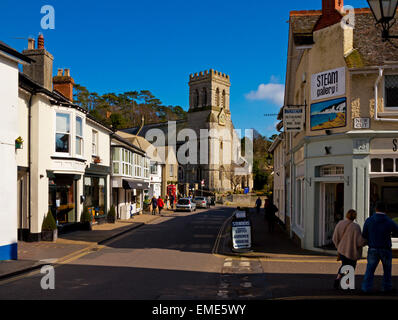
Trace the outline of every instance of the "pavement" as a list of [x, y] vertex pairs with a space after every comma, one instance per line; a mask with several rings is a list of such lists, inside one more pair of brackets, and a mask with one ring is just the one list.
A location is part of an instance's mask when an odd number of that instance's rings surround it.
[[263, 212], [257, 213], [254, 209], [250, 209], [248, 216], [251, 222], [252, 228], [252, 247], [250, 251], [237, 253], [232, 251], [231, 226], [232, 215], [225, 223], [221, 232], [220, 230], [219, 242], [214, 253], [217, 254], [226, 256], [250, 258], [284, 258], [301, 257], [306, 258], [313, 257], [318, 259], [322, 257], [326, 259], [331, 259], [336, 260], [335, 256], [325, 254], [325, 253], [316, 252], [302, 249], [288, 237], [288, 235], [281, 224], [275, 224], [275, 229], [273, 233], [269, 233], [267, 222], [265, 221]]
[[92, 226], [92, 231], [77, 231], [60, 235], [56, 242], [18, 242], [18, 260], [6, 261], [0, 261], [0, 280], [6, 279], [38, 269], [45, 265], [54, 264], [64, 262], [87, 251], [93, 250], [97, 247], [105, 243], [134, 229], [138, 228], [155, 220], [162, 216], [168, 216], [173, 214], [173, 211], [164, 210], [161, 215], [142, 214], [135, 216], [131, 219], [122, 221], [120, 220], [113, 224], [108, 223]]

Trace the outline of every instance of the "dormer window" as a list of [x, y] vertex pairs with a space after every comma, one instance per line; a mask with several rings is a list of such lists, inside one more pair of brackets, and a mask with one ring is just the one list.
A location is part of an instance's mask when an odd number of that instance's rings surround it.
[[386, 75], [385, 78], [385, 108], [398, 108], [398, 75]]

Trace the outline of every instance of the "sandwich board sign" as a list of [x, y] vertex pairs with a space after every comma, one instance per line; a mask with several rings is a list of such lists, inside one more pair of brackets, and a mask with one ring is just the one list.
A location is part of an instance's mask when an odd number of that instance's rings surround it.
[[245, 212], [237, 211], [234, 218], [232, 222], [232, 242], [234, 250], [247, 249], [251, 249], [251, 224], [247, 217]]

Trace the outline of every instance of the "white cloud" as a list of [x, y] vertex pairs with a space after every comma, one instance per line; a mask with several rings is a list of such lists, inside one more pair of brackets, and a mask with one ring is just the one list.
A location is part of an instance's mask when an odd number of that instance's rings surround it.
[[257, 90], [256, 91], [252, 91], [249, 93], [245, 95], [246, 99], [251, 100], [259, 100], [270, 101], [275, 104], [282, 106], [284, 102], [284, 93], [285, 87], [283, 84], [273, 83], [272, 82], [277, 78], [273, 77], [271, 79], [271, 83], [265, 84], [260, 84]]

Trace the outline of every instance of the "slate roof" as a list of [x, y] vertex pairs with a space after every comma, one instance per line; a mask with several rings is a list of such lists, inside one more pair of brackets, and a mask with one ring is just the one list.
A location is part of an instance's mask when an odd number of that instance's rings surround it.
[[[398, 62], [398, 49], [393, 46], [398, 46], [398, 40], [391, 40], [392, 44], [388, 41], [384, 42], [382, 40], [380, 27], [375, 25], [375, 20], [369, 8], [355, 9], [354, 50], [347, 55], [346, 60], [348, 68], [360, 68], [374, 66], [380, 66], [386, 64], [386, 62]], [[309, 10], [307, 11], [292, 11], [290, 14], [290, 24], [296, 45], [303, 45], [310, 44], [312, 40], [312, 31], [321, 15], [321, 10]], [[390, 34], [394, 35], [398, 35], [398, 23], [391, 28]]]

